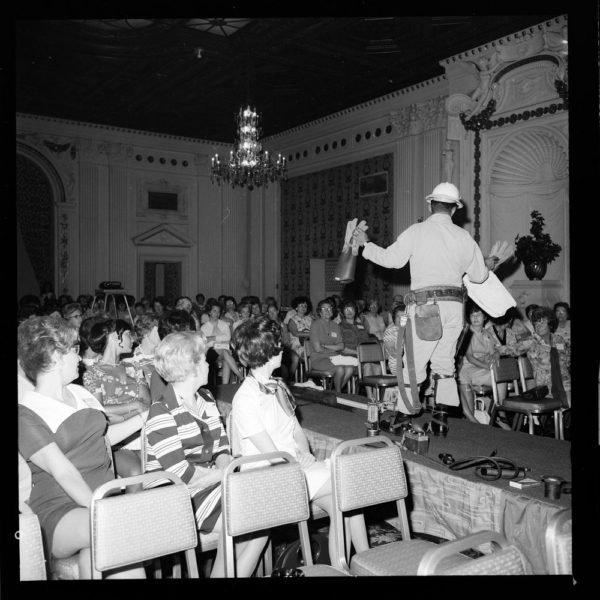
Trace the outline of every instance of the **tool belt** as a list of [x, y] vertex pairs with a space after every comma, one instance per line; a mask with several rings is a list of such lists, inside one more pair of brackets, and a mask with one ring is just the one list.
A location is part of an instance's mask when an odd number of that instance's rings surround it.
[[443, 301], [455, 301], [462, 302], [464, 298], [464, 292], [462, 288], [456, 287], [431, 287], [414, 290], [405, 295], [405, 303], [407, 304], [411, 303], [424, 304], [431, 299]]

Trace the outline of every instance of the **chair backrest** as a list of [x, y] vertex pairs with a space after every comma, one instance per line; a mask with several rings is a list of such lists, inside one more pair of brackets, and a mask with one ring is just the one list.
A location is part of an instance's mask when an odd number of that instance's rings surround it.
[[238, 444], [238, 438], [234, 435], [233, 418], [233, 414], [231, 410], [230, 410], [226, 417], [226, 422], [225, 427], [226, 431], [229, 441], [232, 455], [234, 458], [239, 457], [241, 453]]
[[547, 560], [550, 574], [572, 574], [572, 512], [570, 508], [556, 512], [551, 518], [547, 527], [545, 535], [545, 540]]
[[147, 452], [147, 441], [145, 427], [145, 422], [142, 426], [140, 433], [140, 457], [142, 473], [146, 472]]
[[[527, 566], [522, 554], [515, 546], [509, 544], [504, 535], [491, 531], [480, 531], [455, 540], [437, 545], [425, 553], [422, 557], [417, 570], [417, 575], [527, 575]], [[477, 547], [491, 542], [492, 551], [472, 560], [463, 561], [447, 560], [446, 559], [468, 549]]]
[[521, 388], [524, 392], [527, 388], [527, 379], [534, 379], [534, 374], [533, 367], [529, 359], [526, 355], [522, 355], [518, 357], [518, 363], [520, 375]]
[[[293, 523], [298, 524], [305, 565], [312, 565], [312, 560], [306, 520], [310, 517], [308, 495], [305, 476], [300, 466], [289, 453], [276, 452], [236, 458], [226, 467], [222, 482], [223, 539], [225, 570], [225, 577], [235, 576], [235, 563], [233, 539], [240, 535]], [[285, 462], [238, 471], [239, 466], [266, 461], [280, 460]]]
[[490, 371], [492, 387], [492, 391], [495, 404], [499, 406], [499, 395], [497, 385], [501, 383], [512, 382], [513, 384], [515, 394], [519, 394], [521, 376], [520, 374], [519, 363], [516, 357], [505, 356], [500, 358], [498, 367], [494, 362], [490, 367]]
[[[381, 436], [375, 440], [371, 437], [344, 441], [335, 448], [331, 456], [332, 491], [334, 514], [331, 521], [330, 535], [335, 535], [336, 543], [336, 553], [342, 564], [332, 565], [345, 570], [349, 569], [345, 554], [345, 542], [343, 518], [344, 512], [393, 501], [396, 502], [402, 541], [410, 540], [410, 532], [404, 499], [409, 492], [400, 448], [386, 437]], [[372, 447], [376, 443], [384, 443], [383, 447]]]
[[362, 380], [362, 363], [379, 363], [382, 374], [386, 374], [385, 358], [382, 343], [378, 341], [358, 343], [357, 348], [358, 370], [358, 375]]
[[[189, 577], [199, 577], [194, 549], [199, 542], [194, 513], [188, 488], [178, 476], [165, 471], [149, 473], [110, 481], [98, 487], [93, 493], [90, 509], [92, 579], [100, 578], [103, 571], [125, 566], [167, 555], [185, 551]], [[132, 493], [111, 495], [127, 486], [149, 482], [158, 479], [169, 479], [173, 484]]]
[[304, 357], [305, 367], [307, 374], [310, 370], [310, 359], [311, 347], [310, 340], [306, 339], [305, 339], [303, 344], [304, 350]]

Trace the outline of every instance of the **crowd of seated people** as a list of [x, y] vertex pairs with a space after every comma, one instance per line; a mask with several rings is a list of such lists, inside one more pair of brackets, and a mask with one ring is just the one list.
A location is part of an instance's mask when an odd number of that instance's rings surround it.
[[[376, 299], [354, 300], [331, 296], [320, 300], [314, 312], [308, 295], [296, 295], [289, 306], [280, 308], [273, 297], [244, 296], [238, 303], [230, 294], [208, 299], [202, 294], [180, 297], [171, 302], [164, 297], [127, 299], [134, 321], [121, 310], [115, 315], [105, 313], [103, 299], [80, 293], [76, 301], [67, 293], [56, 298], [47, 285], [39, 295], [23, 296], [18, 303], [19, 343], [19, 450], [27, 462], [38, 490], [61, 488], [61, 507], [46, 506], [44, 493], [32, 495], [31, 506], [39, 515], [50, 552], [57, 558], [80, 552], [82, 578], [89, 574], [89, 497], [96, 486], [116, 475], [106, 470], [106, 447], [98, 442], [107, 436], [112, 446], [115, 473], [123, 477], [141, 472], [139, 433], [148, 415], [148, 470], [165, 469], [179, 473], [183, 464], [193, 493], [197, 517], [209, 496], [213, 501], [226, 458], [230, 461], [229, 442], [209, 392], [205, 393], [209, 369], [221, 370], [221, 383], [228, 383], [233, 373], [240, 384], [252, 371], [238, 354], [235, 339], [246, 340], [248, 322], [268, 318], [276, 324], [281, 347], [281, 365], [275, 365], [275, 374], [292, 383], [307, 340], [311, 347], [311, 367], [333, 371], [333, 388], [340, 393], [356, 372], [357, 345], [361, 343], [382, 343], [388, 373], [397, 374], [396, 349], [398, 329], [405, 307], [402, 296], [397, 296], [387, 311]], [[501, 356], [526, 356], [532, 365], [535, 385], [547, 385], [551, 395], [565, 397], [565, 406], [571, 407], [570, 378], [570, 305], [558, 302], [553, 308], [528, 305], [522, 318], [515, 308], [498, 318], [490, 318], [476, 305], [469, 303], [468, 315], [471, 335], [457, 376], [464, 418], [474, 421], [473, 386], [489, 385], [489, 366]], [[217, 431], [221, 446], [213, 447], [213, 467], [208, 477], [205, 463], [197, 461], [198, 442], [191, 443], [181, 428], [189, 421], [202, 429], [202, 423]], [[259, 538], [236, 547], [243, 574], [251, 574], [265, 539]], [[181, 462], [166, 454], [160, 440], [166, 435], [184, 435]], [[84, 422], [92, 438], [72, 447], [68, 431]], [[220, 527], [220, 510], [214, 510], [209, 520], [198, 519], [198, 531], [215, 531]], [[109, 576], [144, 577], [144, 568], [136, 567]], [[364, 374], [379, 374], [379, 363], [363, 366]], [[69, 480], [51, 462], [55, 460], [73, 473]], [[177, 426], [166, 431], [163, 417], [169, 413]], [[55, 414], [40, 410], [49, 397]], [[89, 475], [82, 467], [90, 459], [94, 466]], [[190, 413], [180, 423], [179, 407]], [[217, 560], [212, 576], [222, 574]], [[553, 373], [553, 357], [560, 370]], [[173, 393], [182, 390], [181, 401]], [[367, 388], [356, 391], [368, 396]]]

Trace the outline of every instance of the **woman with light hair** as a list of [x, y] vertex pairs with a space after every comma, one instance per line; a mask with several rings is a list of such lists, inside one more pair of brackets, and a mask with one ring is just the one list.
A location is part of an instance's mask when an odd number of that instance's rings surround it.
[[[18, 441], [19, 451], [31, 469], [32, 485], [29, 505], [39, 518], [47, 550], [46, 558], [66, 558], [78, 553], [79, 574], [81, 579], [90, 579], [90, 518], [89, 509], [93, 491], [104, 483], [114, 479], [105, 438], [114, 446], [142, 428], [147, 412], [123, 422], [108, 425], [104, 407], [83, 387], [70, 383], [78, 377], [79, 352], [78, 332], [59, 317], [44, 316], [31, 318], [20, 324], [18, 332], [18, 360], [27, 379], [35, 385], [34, 389], [25, 391], [18, 407]], [[109, 578], [145, 578], [145, 572], [141, 564], [108, 573]]]
[[[224, 469], [232, 460], [229, 443], [215, 400], [209, 391], [201, 388], [208, 382], [208, 365], [206, 361], [206, 342], [201, 334], [190, 331], [168, 334], [155, 349], [155, 367], [157, 372], [168, 384], [161, 397], [151, 405], [145, 429], [147, 444], [146, 472], [164, 470], [176, 474], [188, 485], [199, 532], [205, 533], [221, 530], [221, 481]], [[256, 537], [236, 545], [238, 577], [251, 576], [266, 543], [267, 537]], [[222, 543], [220, 537], [218, 550], [211, 577], [223, 577]], [[159, 485], [158, 481], [150, 483], [148, 487]]]

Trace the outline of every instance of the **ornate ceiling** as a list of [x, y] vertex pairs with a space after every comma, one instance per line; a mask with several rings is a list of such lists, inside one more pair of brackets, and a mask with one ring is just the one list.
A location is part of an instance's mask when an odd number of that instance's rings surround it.
[[443, 74], [440, 60], [555, 17], [551, 15], [488, 16], [474, 15], [432, 17], [230, 18], [225, 19], [15, 20], [16, 68], [16, 111], [231, 143], [235, 135], [234, 115], [241, 103], [252, 102], [262, 114], [263, 136], [271, 135], [385, 94]]

